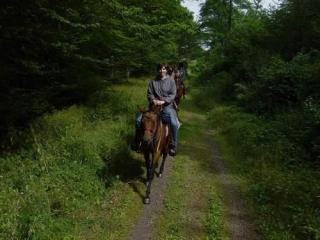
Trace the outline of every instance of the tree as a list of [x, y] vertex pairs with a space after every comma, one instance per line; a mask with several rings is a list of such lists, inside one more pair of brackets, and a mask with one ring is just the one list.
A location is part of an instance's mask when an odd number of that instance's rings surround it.
[[194, 22], [191, 14], [186, 8], [182, 7], [179, 0], [152, 0], [147, 2], [140, 0], [117, 0], [107, 1], [83, 0], [77, 1], [73, 0], [61, 1], [29, 0], [23, 1], [13, 0], [0, 3], [0, 19], [1, 31], [0, 48], [1, 52], [0, 63], [2, 67], [0, 71], [0, 113], [2, 117], [0, 121], [0, 135], [6, 132], [10, 126], [26, 126], [31, 119], [56, 107], [61, 107], [84, 100], [94, 92], [101, 89], [102, 79], [106, 82], [121, 81], [132, 71], [147, 71], [158, 62], [174, 62], [191, 57], [193, 48], [197, 45], [197, 26]]

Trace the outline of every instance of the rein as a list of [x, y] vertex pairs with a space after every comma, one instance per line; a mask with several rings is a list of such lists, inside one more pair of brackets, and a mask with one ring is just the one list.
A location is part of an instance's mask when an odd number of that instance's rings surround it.
[[158, 131], [160, 128], [159, 128], [161, 124], [161, 120], [162, 122], [160, 115], [160, 113], [157, 113], [157, 117], [156, 128], [154, 132], [154, 134], [152, 138], [152, 140], [153, 146], [154, 146], [157, 139], [156, 139]]

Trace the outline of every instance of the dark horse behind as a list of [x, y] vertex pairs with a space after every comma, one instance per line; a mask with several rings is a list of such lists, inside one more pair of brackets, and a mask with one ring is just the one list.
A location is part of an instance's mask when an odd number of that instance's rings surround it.
[[161, 116], [162, 106], [152, 106], [148, 111], [142, 111], [142, 150], [144, 155], [147, 172], [146, 195], [144, 199], [144, 204], [149, 204], [150, 200], [151, 184], [154, 177], [156, 167], [159, 165], [160, 159], [162, 155], [162, 160], [158, 176], [161, 177], [163, 172], [164, 168], [165, 161], [169, 151], [169, 129], [168, 125], [162, 122]]
[[177, 106], [178, 106], [182, 97], [185, 97], [185, 87], [181, 78], [179, 71], [175, 71], [174, 75], [174, 79], [176, 86], [176, 93], [175, 102]]

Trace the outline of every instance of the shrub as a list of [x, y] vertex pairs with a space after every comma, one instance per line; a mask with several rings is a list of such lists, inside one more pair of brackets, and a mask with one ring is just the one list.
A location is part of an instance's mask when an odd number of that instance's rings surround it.
[[240, 108], [232, 106], [227, 107], [223, 106], [218, 106], [209, 111], [209, 120], [213, 126], [217, 129], [218, 134], [225, 139], [225, 143], [224, 150], [228, 149], [231, 153], [233, 166], [235, 170], [247, 179], [247, 183], [245, 188], [254, 204], [259, 221], [260, 230], [270, 239], [319, 239], [320, 222], [318, 217], [319, 211], [319, 207], [318, 194], [320, 190], [318, 182], [319, 176], [317, 169], [313, 169], [300, 159], [307, 153], [304, 147], [299, 147], [297, 140], [292, 136], [296, 134], [297, 139], [308, 136], [306, 133], [307, 129], [294, 131], [292, 128], [299, 127], [305, 119], [301, 112], [293, 112], [289, 114], [279, 115], [274, 121], [267, 121], [258, 118], [254, 115], [242, 112]]

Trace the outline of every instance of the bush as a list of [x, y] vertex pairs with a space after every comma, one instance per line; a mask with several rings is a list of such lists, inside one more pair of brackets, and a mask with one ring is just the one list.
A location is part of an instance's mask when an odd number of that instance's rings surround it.
[[268, 161], [272, 161], [287, 160], [287, 155], [291, 148], [291, 144], [284, 134], [274, 129], [273, 124], [266, 124], [255, 116], [251, 114], [241, 112], [239, 108], [234, 106], [226, 107], [219, 106], [212, 109], [209, 113], [209, 119], [215, 127], [221, 131], [221, 134], [225, 136], [240, 156], [254, 159], [261, 155], [261, 153], [265, 153], [263, 157], [268, 157]]
[[241, 105], [250, 111], [260, 115], [269, 116], [283, 111], [287, 111], [293, 108], [300, 107], [307, 98], [311, 97], [315, 99], [319, 99], [319, 92], [320, 86], [318, 81], [320, 65], [320, 56], [318, 51], [312, 51], [307, 54], [299, 54], [292, 59], [291, 61], [287, 62], [278, 57], [271, 58], [269, 62], [261, 67], [255, 80], [249, 85], [244, 84], [245, 88], [239, 89], [243, 98], [238, 99]]
[[[243, 113], [241, 109], [237, 107], [232, 107], [218, 106], [209, 111], [209, 120], [213, 126], [217, 129], [218, 135], [223, 137], [225, 143], [224, 150], [231, 152], [233, 166], [235, 170], [247, 179], [247, 183], [245, 188], [254, 204], [258, 216], [260, 229], [268, 239], [320, 239], [320, 222], [318, 216], [320, 207], [318, 199], [318, 194], [320, 190], [318, 182], [320, 177], [317, 169], [313, 169], [300, 159], [306, 154], [305, 147], [299, 147], [299, 142], [292, 137], [295, 133], [298, 140], [309, 135], [305, 131], [309, 128], [301, 129], [302, 120], [306, 120], [301, 112], [294, 112], [290, 114], [279, 115], [277, 119], [272, 121], [267, 122], [251, 114]], [[295, 128], [301, 127], [293, 132], [293, 128]]]

